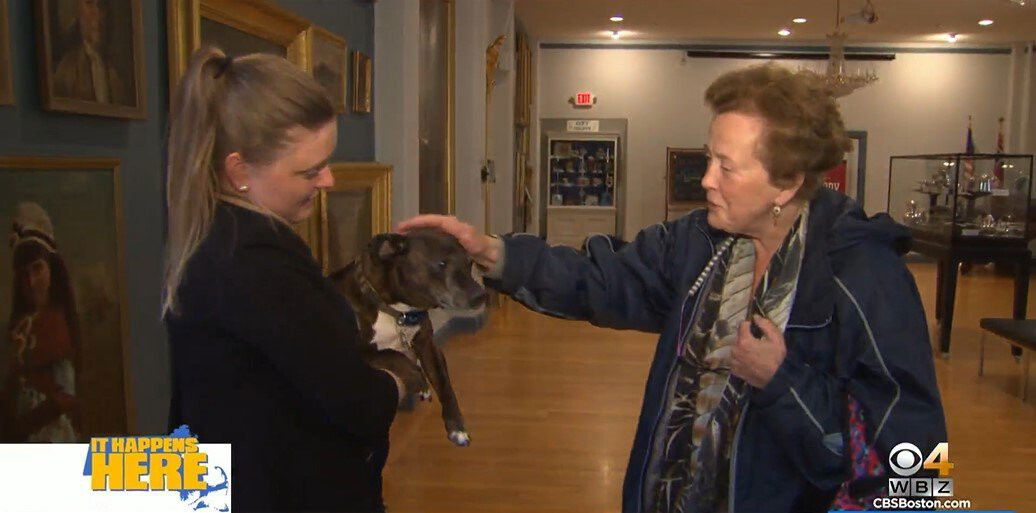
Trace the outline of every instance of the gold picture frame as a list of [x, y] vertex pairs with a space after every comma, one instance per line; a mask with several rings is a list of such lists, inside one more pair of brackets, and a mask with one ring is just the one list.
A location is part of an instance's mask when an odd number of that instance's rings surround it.
[[372, 59], [364, 53], [354, 50], [352, 58], [352, 110], [357, 113], [370, 113], [372, 110]]
[[107, 4], [79, 9], [75, 3], [52, 0], [36, 0], [37, 38], [41, 99], [44, 110], [133, 119], [146, 118], [143, 36], [141, 0], [112, 0]]
[[[36, 241], [52, 240], [55, 248], [46, 259], [50, 271], [48, 311], [64, 312], [63, 316], [39, 318], [32, 325], [51, 321], [50, 329], [39, 333], [65, 333], [71, 346], [76, 349], [73, 365], [76, 386], [74, 396], [81, 412], [76, 435], [83, 441], [95, 435], [122, 435], [135, 432], [135, 411], [132, 398], [125, 263], [125, 245], [120, 184], [121, 163], [117, 158], [0, 157], [0, 223], [12, 228], [18, 220], [18, 231]], [[17, 271], [13, 265], [14, 251], [6, 244], [0, 247], [0, 283], [11, 284]], [[18, 295], [5, 295], [0, 300], [0, 314], [5, 320], [17, 310]], [[42, 441], [59, 441], [62, 431], [59, 417], [51, 429], [41, 430]], [[0, 397], [10, 391], [4, 390], [4, 380], [0, 380]], [[3, 375], [15, 370], [9, 368], [0, 370]]]
[[0, 0], [0, 105], [14, 105], [13, 82], [13, 69], [11, 65], [10, 48], [10, 35], [7, 6], [7, 0]]
[[309, 52], [308, 60], [314, 79], [324, 87], [338, 113], [345, 113], [347, 104], [346, 99], [347, 79], [349, 70], [348, 47], [345, 39], [327, 30], [317, 26], [311, 26], [308, 34]]
[[375, 162], [340, 162], [330, 164], [336, 185], [320, 193], [320, 263], [325, 272], [331, 272], [342, 267], [357, 254], [373, 235], [391, 230], [392, 188], [391, 180], [392, 166]]
[[[189, 62], [190, 56], [204, 44], [214, 43], [206, 32], [218, 26], [222, 27], [220, 35], [233, 38], [239, 48], [249, 51], [269, 50], [284, 57], [304, 70], [309, 70], [308, 55], [309, 49], [307, 44], [310, 22], [265, 0], [168, 0], [167, 13], [169, 76], [171, 97]], [[231, 54], [236, 54], [234, 47], [223, 48]]]

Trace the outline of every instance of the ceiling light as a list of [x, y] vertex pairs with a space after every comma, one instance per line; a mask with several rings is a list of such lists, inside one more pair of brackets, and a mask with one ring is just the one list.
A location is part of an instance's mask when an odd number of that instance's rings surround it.
[[800, 18], [802, 17], [798, 18], [792, 19], [793, 23], [802, 24], [807, 22], [807, 19], [805, 18]]
[[610, 21], [615, 22], [620, 22], [624, 21], [624, 18], [622, 16], [618, 15], [610, 17]]
[[958, 34], [952, 33], [947, 35], [947, 38], [946, 38], [948, 42], [953, 43], [957, 42], [958, 38]]
[[979, 25], [983, 26], [987, 26], [991, 25], [995, 22], [994, 21], [990, 19], [983, 19], [978, 22]]
[[620, 38], [620, 31], [616, 30], [614, 31], [612, 31], [611, 36], [612, 39], [616, 40]]
[[784, 28], [777, 32], [779, 36], [786, 37], [791, 35], [791, 31], [786, 28]]

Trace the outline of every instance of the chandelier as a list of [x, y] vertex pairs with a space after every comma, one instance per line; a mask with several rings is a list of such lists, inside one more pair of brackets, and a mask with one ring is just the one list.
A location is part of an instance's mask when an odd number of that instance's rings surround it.
[[[845, 48], [846, 34], [840, 30], [840, 24], [842, 20], [840, 13], [840, 1], [836, 0], [836, 24], [834, 32], [827, 35], [830, 50], [826, 71], [822, 74], [812, 70], [807, 70], [819, 76], [832, 92], [835, 97], [843, 97], [861, 88], [874, 83], [879, 79], [873, 71], [859, 71], [851, 73], [846, 71]], [[867, 6], [860, 12], [853, 16], [868, 24], [873, 23], [877, 20], [872, 4], [867, 0]]]
[[843, 97], [858, 89], [877, 82], [878, 76], [872, 71], [860, 71], [853, 73], [848, 73], [845, 68], [845, 47], [846, 33], [836, 31], [828, 35], [828, 39], [830, 47], [830, 54], [825, 74], [821, 77], [836, 97]]

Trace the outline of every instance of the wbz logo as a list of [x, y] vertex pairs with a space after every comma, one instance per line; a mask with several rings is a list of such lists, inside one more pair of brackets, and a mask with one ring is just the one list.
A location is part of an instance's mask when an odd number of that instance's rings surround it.
[[[950, 470], [954, 468], [954, 464], [950, 462], [948, 442], [939, 443], [931, 453], [925, 459], [917, 446], [911, 443], [905, 442], [895, 446], [889, 455], [889, 463], [892, 470], [901, 477], [895, 478], [889, 478], [889, 497], [946, 497], [953, 496], [953, 479], [949, 477]], [[912, 477], [922, 468], [938, 471], [938, 478], [916, 478]]]

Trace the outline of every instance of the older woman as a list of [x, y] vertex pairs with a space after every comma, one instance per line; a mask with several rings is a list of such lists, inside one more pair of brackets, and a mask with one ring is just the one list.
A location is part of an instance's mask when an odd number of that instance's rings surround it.
[[894, 445], [910, 441], [926, 452], [945, 439], [944, 418], [936, 386], [924, 312], [913, 280], [899, 257], [909, 242], [908, 232], [884, 214], [868, 219], [855, 201], [820, 186], [823, 173], [841, 161], [848, 144], [835, 101], [815, 78], [774, 66], [758, 66], [728, 73], [710, 85], [705, 98], [714, 113], [709, 132], [709, 166], [702, 183], [707, 193], [708, 209], [642, 230], [630, 244], [603, 236], [589, 237], [582, 253], [563, 247], [550, 247], [537, 237], [516, 235], [492, 239], [454, 218], [424, 215], [401, 224], [400, 231], [433, 226], [455, 235], [488, 274], [490, 284], [538, 312], [608, 327], [661, 333], [650, 375], [624, 484], [623, 511], [685, 511], [806, 512], [863, 503], [868, 495], [881, 494], [882, 466]]

